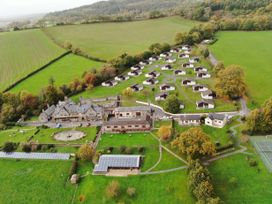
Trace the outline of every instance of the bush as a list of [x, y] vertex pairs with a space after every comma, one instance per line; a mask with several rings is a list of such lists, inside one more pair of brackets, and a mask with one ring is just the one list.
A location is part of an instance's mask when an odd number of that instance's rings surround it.
[[36, 147], [36, 151], [40, 151], [42, 149], [42, 145], [40, 144], [39, 143]]
[[108, 149], [107, 149], [110, 153], [113, 152], [114, 148], [115, 147], [108, 147]]
[[106, 193], [107, 197], [112, 199], [118, 197], [120, 193], [120, 185], [118, 181], [113, 181], [107, 186], [106, 191]]
[[138, 152], [140, 153], [144, 153], [145, 151], [145, 147], [141, 146], [139, 147], [138, 148]]
[[250, 160], [249, 163], [250, 166], [253, 167], [257, 166], [258, 165], [257, 161], [253, 160]]
[[48, 146], [46, 145], [41, 145], [41, 150], [42, 152], [46, 152], [48, 150]]
[[136, 189], [133, 187], [129, 187], [128, 186], [127, 191], [128, 196], [133, 197], [134, 197], [136, 193]]
[[132, 148], [128, 147], [125, 149], [125, 153], [128, 154], [132, 154], [133, 150], [132, 152]]
[[22, 148], [22, 152], [23, 151], [27, 153], [30, 153], [31, 151], [31, 145], [29, 144], [24, 144]]
[[90, 144], [85, 144], [81, 146], [78, 151], [78, 156], [81, 160], [86, 161], [92, 161], [93, 155], [94, 157], [95, 152], [93, 148], [93, 147], [90, 146]]
[[125, 153], [126, 147], [127, 146], [122, 146], [124, 145], [120, 146], [120, 151], [121, 153]]
[[17, 147], [16, 143], [10, 142], [6, 142], [3, 147], [3, 151], [7, 153], [9, 153], [15, 151]]

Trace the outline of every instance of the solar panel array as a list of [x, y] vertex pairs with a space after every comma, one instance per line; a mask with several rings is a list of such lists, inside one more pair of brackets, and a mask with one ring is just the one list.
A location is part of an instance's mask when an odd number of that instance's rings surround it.
[[10, 153], [0, 152], [0, 158], [4, 158], [21, 159], [30, 159], [47, 160], [69, 160], [70, 156], [70, 154], [64, 153], [30, 153], [18, 152], [14, 152]]
[[140, 156], [138, 155], [102, 155], [99, 159], [99, 161], [97, 165], [95, 167], [94, 172], [107, 172], [108, 168], [139, 168], [140, 164]]
[[260, 155], [263, 161], [267, 168], [268, 168], [269, 172], [272, 172], [272, 141], [268, 140], [263, 140], [257, 141], [259, 140], [253, 140], [253, 144], [257, 151]]

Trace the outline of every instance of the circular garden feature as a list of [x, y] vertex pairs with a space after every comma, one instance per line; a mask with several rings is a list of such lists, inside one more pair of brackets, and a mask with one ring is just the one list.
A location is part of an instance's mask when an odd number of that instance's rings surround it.
[[55, 140], [62, 141], [73, 141], [81, 139], [87, 135], [84, 132], [75, 130], [70, 130], [68, 131], [64, 131], [55, 133], [53, 136]]

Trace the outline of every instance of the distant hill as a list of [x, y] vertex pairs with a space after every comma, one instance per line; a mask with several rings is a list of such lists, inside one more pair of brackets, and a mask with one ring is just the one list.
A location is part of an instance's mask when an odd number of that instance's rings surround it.
[[58, 24], [80, 23], [98, 21], [122, 21], [138, 19], [149, 18], [153, 18], [160, 17], [166, 15], [177, 14], [180, 10], [180, 9], [188, 6], [200, 1], [201, 0], [111, 0], [107, 1], [103, 1], [95, 3], [94, 4], [68, 10], [57, 12], [47, 14], [44, 18], [43, 22]]

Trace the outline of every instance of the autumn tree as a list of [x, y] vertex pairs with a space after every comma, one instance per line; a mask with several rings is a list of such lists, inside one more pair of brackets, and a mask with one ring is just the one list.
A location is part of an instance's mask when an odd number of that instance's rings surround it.
[[64, 99], [64, 95], [62, 91], [58, 88], [57, 88], [54, 86], [50, 85], [48, 86], [41, 91], [40, 96], [41, 100], [45, 105], [48, 104], [50, 105], [58, 103], [58, 101], [59, 101]]
[[164, 104], [164, 108], [167, 112], [174, 113], [178, 113], [180, 111], [180, 107], [181, 103], [179, 99], [178, 100], [177, 96], [173, 95], [170, 95], [166, 100]]
[[95, 83], [96, 77], [94, 73], [88, 72], [84, 75], [84, 83], [86, 87], [93, 86]]
[[133, 94], [133, 90], [129, 87], [125, 89], [122, 91], [122, 94], [127, 97], [131, 97]]
[[95, 151], [91, 145], [89, 144], [86, 144], [82, 145], [79, 149], [77, 154], [80, 159], [84, 161], [92, 161], [92, 159], [95, 153]]
[[169, 140], [172, 134], [172, 130], [171, 126], [169, 126], [163, 125], [165, 126], [161, 126], [158, 131], [158, 135], [160, 138], [160, 139], [165, 141]]
[[247, 118], [246, 123], [247, 131], [251, 134], [268, 134], [272, 133], [272, 98], [268, 99], [261, 108], [253, 110]]
[[203, 132], [201, 128], [190, 128], [190, 129], [180, 134], [172, 143], [173, 147], [178, 149], [181, 153], [186, 155], [194, 159], [196, 158], [200, 158], [204, 156], [210, 156], [214, 155], [216, 151], [214, 143], [211, 140], [208, 135]]
[[106, 193], [107, 197], [112, 199], [118, 197], [120, 193], [120, 185], [118, 181], [114, 180], [107, 186], [106, 191]]
[[217, 76], [219, 72], [225, 69], [225, 67], [223, 63], [224, 62], [218, 62], [216, 66], [215, 65], [214, 69], [216, 76]]
[[240, 66], [236, 65], [232, 65], [228, 67], [227, 68], [220, 71], [219, 72], [216, 79], [216, 83], [215, 86], [217, 94], [218, 95], [225, 98], [232, 99], [236, 99], [242, 97], [247, 94], [246, 93], [246, 86], [244, 77], [244, 73]]

